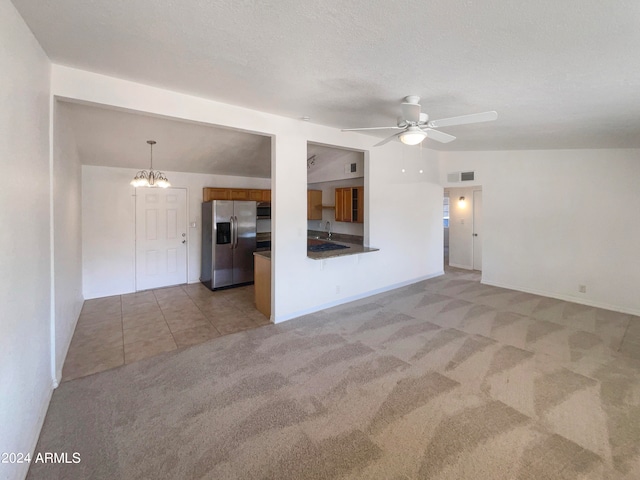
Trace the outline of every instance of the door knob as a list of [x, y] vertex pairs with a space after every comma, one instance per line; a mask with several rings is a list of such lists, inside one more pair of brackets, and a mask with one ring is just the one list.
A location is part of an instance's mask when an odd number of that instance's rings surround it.
[[183, 244], [187, 243], [186, 242], [186, 239], [182, 241]]
[[474, 232], [473, 236], [476, 237], [479, 235], [475, 233]]

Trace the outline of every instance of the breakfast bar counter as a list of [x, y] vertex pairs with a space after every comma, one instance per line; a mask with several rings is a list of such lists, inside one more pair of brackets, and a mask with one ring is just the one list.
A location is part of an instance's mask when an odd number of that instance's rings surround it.
[[309, 238], [307, 241], [307, 257], [316, 260], [322, 260], [330, 258], [380, 251], [378, 250], [380, 249], [363, 246], [362, 244], [356, 244], [344, 242], [343, 241], [337, 242], [329, 240], [322, 240], [314, 238]]

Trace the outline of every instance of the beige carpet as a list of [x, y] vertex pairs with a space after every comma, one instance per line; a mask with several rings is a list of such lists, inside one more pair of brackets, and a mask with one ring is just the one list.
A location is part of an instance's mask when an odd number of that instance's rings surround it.
[[334, 478], [357, 479], [640, 479], [640, 318], [480, 284], [476, 274], [453, 270], [441, 277], [282, 324], [234, 334], [203, 344], [62, 384], [54, 394], [37, 449], [42, 452], [80, 452], [80, 464], [31, 464], [30, 479], [323, 479]]

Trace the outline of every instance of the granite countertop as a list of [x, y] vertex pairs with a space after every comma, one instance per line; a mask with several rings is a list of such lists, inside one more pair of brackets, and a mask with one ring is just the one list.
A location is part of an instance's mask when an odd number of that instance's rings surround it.
[[[332, 239], [327, 239], [327, 232], [308, 230], [308, 240], [318, 241], [343, 245], [349, 247], [344, 249], [314, 252], [307, 251], [307, 257], [314, 260], [322, 260], [336, 257], [353, 255], [378, 251], [380, 249], [363, 246], [362, 241], [362, 237], [340, 234], [332, 234]], [[253, 255], [258, 255], [271, 260], [271, 250], [265, 251], [256, 251]], [[270, 233], [256, 234], [263, 239], [270, 239]]]
[[316, 260], [321, 260], [331, 258], [365, 253], [377, 251], [380, 249], [363, 246], [363, 237], [354, 235], [332, 233], [331, 238], [327, 238], [329, 234], [325, 231], [308, 230], [308, 240], [325, 242], [343, 245], [349, 247], [344, 249], [313, 252], [307, 250], [307, 257]]
[[347, 243], [342, 241], [338, 242], [337, 241], [321, 239], [323, 242], [334, 243], [347, 246], [349, 248], [319, 252], [307, 252], [307, 257], [314, 260], [322, 260], [330, 258], [366, 253], [379, 251], [379, 249], [364, 246], [360, 244]]

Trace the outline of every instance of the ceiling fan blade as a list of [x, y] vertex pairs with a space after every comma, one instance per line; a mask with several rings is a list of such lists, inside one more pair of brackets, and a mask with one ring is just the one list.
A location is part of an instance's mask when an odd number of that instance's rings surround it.
[[360, 128], [344, 129], [340, 130], [344, 132], [349, 131], [357, 131], [376, 130], [381, 130], [388, 129], [386, 130], [393, 129], [403, 129], [402, 127], [394, 126], [391, 126], [387, 127], [366, 127]]
[[475, 123], [490, 121], [493, 121], [497, 119], [497, 111], [490, 111], [488, 112], [459, 116], [436, 120], [429, 121], [427, 125], [434, 128]]
[[422, 130], [427, 134], [427, 138], [443, 143], [448, 143], [456, 139], [456, 137], [440, 131], [429, 128], [423, 128]]
[[418, 123], [420, 119], [420, 114], [421, 106], [416, 103], [405, 103], [407, 102], [401, 104], [402, 113], [402, 117], [407, 121], [413, 123]]
[[386, 138], [383, 140], [374, 145], [374, 147], [382, 146], [383, 145], [393, 140], [399, 136], [401, 134], [399, 133]]

